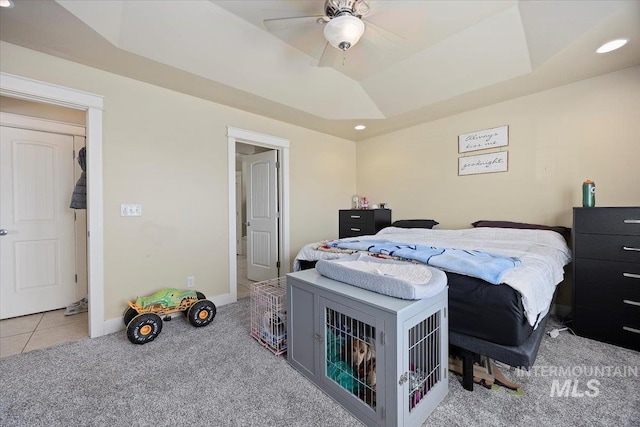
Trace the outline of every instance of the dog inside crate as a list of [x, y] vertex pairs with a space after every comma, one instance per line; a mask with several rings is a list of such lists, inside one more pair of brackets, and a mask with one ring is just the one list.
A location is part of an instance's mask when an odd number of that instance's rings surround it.
[[262, 316], [262, 338], [273, 348], [279, 348], [286, 344], [286, 312], [282, 311], [278, 312], [271, 310], [266, 310]]
[[356, 396], [371, 408], [375, 409], [376, 401], [376, 363], [375, 340], [375, 327], [331, 309], [327, 308], [326, 318], [327, 352], [327, 375], [342, 387]]

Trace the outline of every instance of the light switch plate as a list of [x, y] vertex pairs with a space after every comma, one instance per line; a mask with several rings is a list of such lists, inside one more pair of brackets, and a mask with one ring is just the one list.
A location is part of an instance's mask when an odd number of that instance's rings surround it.
[[121, 216], [141, 216], [142, 214], [142, 208], [141, 204], [122, 204], [121, 207]]

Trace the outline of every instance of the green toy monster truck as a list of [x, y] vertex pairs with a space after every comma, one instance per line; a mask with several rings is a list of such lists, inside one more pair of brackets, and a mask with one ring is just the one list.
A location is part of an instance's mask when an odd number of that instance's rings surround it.
[[138, 297], [135, 302], [128, 301], [128, 307], [123, 316], [124, 323], [126, 327], [128, 339], [135, 344], [144, 344], [155, 339], [162, 329], [163, 322], [161, 317], [180, 311], [185, 312], [190, 323], [196, 327], [206, 326], [212, 321], [216, 314], [216, 307], [213, 302], [207, 300], [203, 294], [194, 290], [183, 291], [173, 288], [167, 288], [146, 297]]

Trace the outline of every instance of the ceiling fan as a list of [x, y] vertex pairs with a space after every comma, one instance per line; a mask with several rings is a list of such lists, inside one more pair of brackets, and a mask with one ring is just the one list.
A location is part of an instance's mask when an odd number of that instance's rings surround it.
[[332, 66], [340, 51], [345, 52], [357, 44], [363, 36], [371, 41], [380, 39], [371, 32], [364, 33], [368, 29], [373, 30], [391, 42], [397, 43], [403, 38], [363, 18], [370, 12], [369, 4], [363, 0], [325, 0], [324, 9], [324, 14], [264, 19], [263, 21], [267, 29], [274, 31], [280, 29], [289, 22], [304, 20], [313, 20], [317, 24], [324, 25], [323, 32], [326, 43], [318, 63], [319, 67]]

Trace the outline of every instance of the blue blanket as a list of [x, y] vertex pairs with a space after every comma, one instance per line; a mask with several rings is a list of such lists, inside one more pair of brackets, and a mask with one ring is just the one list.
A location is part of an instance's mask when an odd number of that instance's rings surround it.
[[330, 247], [350, 250], [361, 251], [419, 261], [426, 264], [452, 272], [479, 278], [496, 285], [502, 283], [502, 276], [510, 269], [520, 265], [521, 261], [515, 257], [510, 257], [481, 251], [431, 247], [426, 245], [418, 245], [380, 240], [335, 240], [326, 243]]

